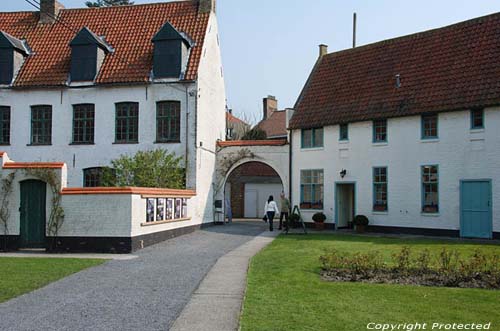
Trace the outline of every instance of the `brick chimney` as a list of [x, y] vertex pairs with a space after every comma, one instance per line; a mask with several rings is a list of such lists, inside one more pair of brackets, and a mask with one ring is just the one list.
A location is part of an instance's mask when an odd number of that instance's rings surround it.
[[40, 18], [39, 23], [46, 24], [51, 24], [55, 22], [55, 18], [57, 18], [61, 9], [64, 9], [64, 6], [56, 0], [41, 0], [40, 3]]
[[216, 0], [199, 0], [199, 13], [205, 13], [216, 12]]
[[278, 109], [278, 103], [277, 99], [273, 96], [269, 95], [269, 96], [263, 99], [263, 120], [265, 120], [271, 116], [273, 112], [277, 111]]
[[319, 46], [319, 58], [323, 58], [322, 57], [328, 54], [328, 45], [322, 44], [320, 45]]

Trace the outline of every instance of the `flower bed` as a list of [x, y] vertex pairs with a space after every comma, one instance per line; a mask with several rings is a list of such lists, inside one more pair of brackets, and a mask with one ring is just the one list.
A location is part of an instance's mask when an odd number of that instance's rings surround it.
[[380, 253], [376, 251], [364, 254], [358, 253], [347, 255], [336, 250], [330, 250], [320, 257], [322, 265], [322, 278], [327, 281], [379, 283], [450, 287], [496, 289], [500, 289], [500, 255], [486, 255], [479, 251], [474, 252], [471, 257], [461, 258], [458, 252], [443, 248], [440, 253], [434, 256], [430, 254], [429, 250], [425, 249], [417, 254], [413, 254], [409, 247], [403, 247], [400, 252], [393, 255], [390, 263], [384, 262]]

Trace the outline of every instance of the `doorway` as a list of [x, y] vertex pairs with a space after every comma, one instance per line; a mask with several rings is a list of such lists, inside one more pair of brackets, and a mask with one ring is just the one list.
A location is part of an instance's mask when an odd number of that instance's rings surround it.
[[354, 218], [355, 214], [355, 183], [337, 183], [335, 193], [336, 198], [335, 209], [336, 220], [337, 224], [337, 228], [352, 228], [352, 222]]
[[466, 181], [461, 181], [460, 190], [461, 221], [460, 228], [461, 237], [492, 239], [492, 189], [490, 180], [468, 180]]
[[46, 182], [35, 180], [27, 180], [20, 183], [21, 187], [20, 223], [20, 243], [22, 248], [44, 248], [46, 241]]

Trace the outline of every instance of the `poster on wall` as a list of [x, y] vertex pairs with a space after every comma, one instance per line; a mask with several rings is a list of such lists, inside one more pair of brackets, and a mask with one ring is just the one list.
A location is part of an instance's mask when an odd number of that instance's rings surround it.
[[167, 198], [166, 213], [166, 220], [172, 220], [173, 218], [173, 208], [174, 200], [169, 198], [168, 200]]
[[160, 199], [162, 198], [158, 199], [157, 200], [157, 208], [156, 217], [156, 221], [164, 221], [165, 219], [165, 199]]
[[184, 219], [185, 218], [187, 218], [187, 199], [182, 199], [182, 213], [181, 217]]
[[179, 219], [181, 218], [182, 200], [183, 199], [176, 199], [175, 202], [175, 219]]
[[154, 219], [155, 209], [155, 199], [146, 199], [146, 221], [149, 222], [154, 222], [155, 218]]

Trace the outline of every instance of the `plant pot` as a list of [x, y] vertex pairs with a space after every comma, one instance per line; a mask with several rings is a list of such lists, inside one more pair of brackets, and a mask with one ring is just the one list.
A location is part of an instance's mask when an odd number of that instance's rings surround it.
[[356, 225], [356, 232], [359, 233], [365, 233], [366, 231], [366, 225]]
[[325, 223], [323, 222], [315, 222], [315, 229], [318, 230], [324, 230], [325, 228]]

